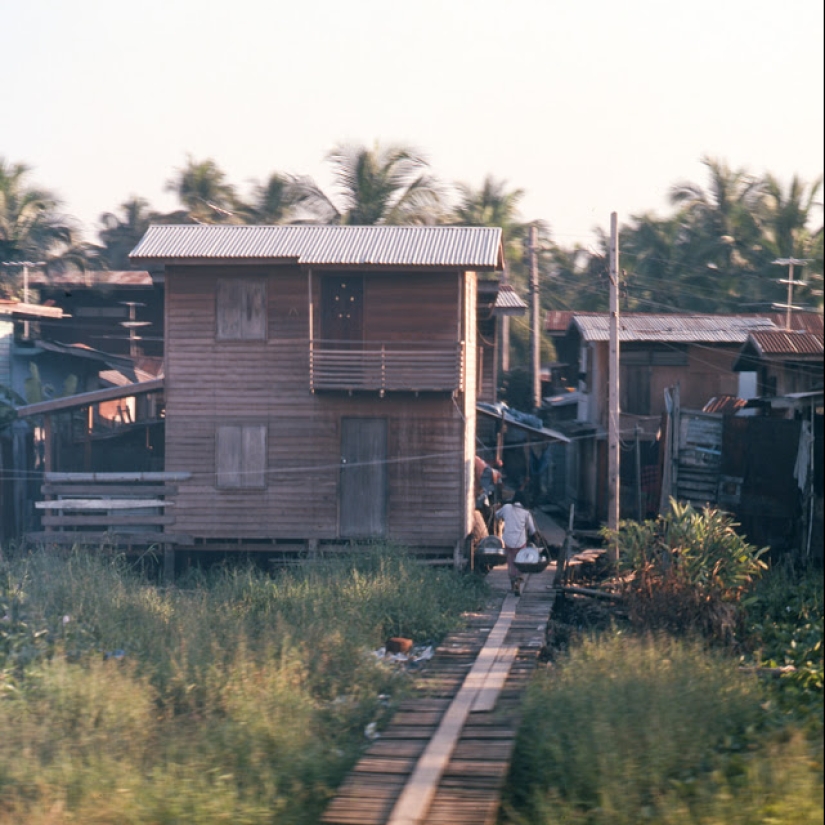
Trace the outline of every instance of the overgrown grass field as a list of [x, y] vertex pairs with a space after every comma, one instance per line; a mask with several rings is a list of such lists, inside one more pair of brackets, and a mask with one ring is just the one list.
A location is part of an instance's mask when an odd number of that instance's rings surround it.
[[[186, 577], [170, 589], [149, 585], [119, 558], [86, 553], [8, 555], [0, 563], [0, 824], [123, 823], [134, 825], [177, 823], [316, 823], [334, 791], [365, 745], [364, 728], [385, 720], [410, 684], [408, 673], [380, 661], [371, 653], [392, 635], [422, 642], [439, 639], [487, 599], [486, 587], [480, 577], [421, 566], [397, 548], [361, 548], [358, 554], [266, 576], [252, 567], [230, 567]], [[665, 825], [810, 825], [823, 822], [823, 586], [821, 569], [765, 568], [758, 551], [737, 537], [727, 517], [681, 508], [656, 523], [623, 527], [626, 622], [599, 633], [573, 632], [567, 651], [538, 672], [528, 692], [500, 821], [509, 825], [628, 825], [647, 822]], [[762, 672], [785, 666], [780, 677]]]
[[0, 823], [272, 823], [315, 824], [332, 792], [364, 745], [364, 727], [388, 714], [392, 698], [403, 695], [409, 680], [400, 669], [383, 664], [372, 654], [389, 636], [404, 635], [419, 642], [438, 639], [459, 622], [461, 612], [483, 605], [486, 590], [480, 578], [421, 566], [397, 549], [363, 549], [358, 555], [269, 576], [250, 568], [227, 568], [205, 575], [193, 575], [167, 590], [148, 585], [119, 559], [78, 552], [62, 557], [41, 553], [6, 559], [0, 570]]

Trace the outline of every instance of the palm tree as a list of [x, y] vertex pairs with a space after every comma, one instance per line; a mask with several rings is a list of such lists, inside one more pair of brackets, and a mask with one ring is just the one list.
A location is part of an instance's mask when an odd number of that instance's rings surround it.
[[117, 214], [109, 212], [101, 214], [99, 220], [102, 226], [98, 234], [103, 247], [101, 254], [101, 263], [106, 267], [113, 270], [126, 270], [131, 268], [131, 263], [128, 257], [129, 253], [138, 243], [155, 217], [153, 213], [148, 211], [148, 202], [142, 198], [134, 196], [120, 205], [123, 219]]
[[707, 189], [689, 182], [675, 185], [670, 192], [670, 202], [681, 208], [677, 216], [681, 226], [677, 241], [682, 266], [697, 273], [710, 269], [715, 278], [717, 296], [720, 302], [736, 303], [746, 296], [753, 295], [753, 279], [744, 277], [756, 273], [761, 233], [757, 217], [764, 183], [743, 170], [733, 170], [724, 162], [706, 157], [702, 161], [710, 173], [710, 183]]
[[823, 205], [816, 200], [824, 183], [822, 176], [815, 179], [810, 185], [806, 185], [796, 174], [788, 185], [787, 194], [783, 192], [781, 184], [773, 175], [767, 174], [764, 180], [764, 192], [760, 217], [767, 251], [771, 256], [794, 257], [809, 257], [816, 236], [822, 234], [822, 225], [812, 231], [809, 226], [814, 207]]
[[658, 217], [650, 213], [631, 217], [631, 225], [622, 228], [620, 235], [621, 258], [624, 268], [629, 274], [627, 310], [660, 312], [694, 310], [713, 310], [716, 299], [716, 270], [704, 267], [696, 271], [682, 266], [680, 240], [681, 223], [678, 219]]
[[432, 224], [439, 217], [442, 203], [441, 187], [428, 172], [428, 164], [424, 157], [411, 148], [400, 146], [381, 147], [377, 144], [371, 150], [362, 146], [338, 145], [327, 156], [327, 160], [332, 164], [337, 192], [335, 197], [328, 196], [309, 177], [297, 177], [291, 180], [295, 201], [308, 210], [311, 216], [321, 223], [359, 225], [390, 224]]
[[273, 172], [265, 183], [256, 183], [253, 188], [252, 201], [238, 208], [246, 223], [267, 224], [279, 224], [291, 222], [296, 216], [296, 207], [302, 198], [300, 192], [303, 179], [277, 172]]
[[197, 163], [192, 157], [188, 155], [187, 164], [184, 168], [176, 170], [177, 175], [166, 182], [165, 190], [176, 194], [186, 211], [185, 217], [197, 223], [236, 223], [240, 221], [236, 213], [238, 205], [234, 187], [227, 183], [225, 174], [211, 158]]
[[793, 258], [806, 260], [805, 270], [820, 280], [823, 270], [823, 228], [820, 215], [819, 227], [810, 225], [815, 207], [821, 209], [822, 204], [817, 200], [823, 183], [821, 175], [808, 186], [796, 174], [791, 180], [785, 193], [780, 182], [769, 173], [764, 179], [763, 195], [759, 218], [762, 229], [763, 259], [762, 268], [769, 294], [777, 301], [785, 300], [785, 287], [778, 283], [778, 271], [775, 265], [777, 259]]
[[490, 174], [484, 179], [481, 187], [477, 190], [461, 183], [455, 185], [460, 199], [453, 211], [452, 222], [458, 225], [498, 227], [502, 229], [503, 244], [509, 261], [514, 262], [522, 258], [522, 245], [529, 226], [521, 221], [517, 206], [524, 195], [524, 190], [520, 189], [507, 190], [506, 181], [494, 179]]
[[[26, 164], [8, 162], [0, 156], [0, 261], [44, 261], [46, 266], [52, 269], [71, 264], [82, 266], [93, 256], [93, 247], [77, 242], [77, 232], [71, 220], [59, 213], [60, 201], [50, 190], [28, 186], [27, 178], [31, 170]], [[0, 290], [10, 293], [15, 292], [13, 283], [8, 276], [5, 283], [0, 282]]]

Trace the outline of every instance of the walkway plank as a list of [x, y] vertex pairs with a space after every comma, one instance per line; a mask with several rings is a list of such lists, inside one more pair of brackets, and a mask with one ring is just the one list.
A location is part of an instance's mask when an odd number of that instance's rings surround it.
[[391, 721], [344, 782], [321, 820], [326, 825], [447, 825], [494, 825], [520, 719], [522, 694], [534, 669], [553, 599], [553, 566], [543, 573], [529, 576], [523, 595], [518, 599], [507, 593], [508, 581], [504, 568], [497, 568], [487, 575], [494, 593], [486, 611], [467, 616], [467, 627], [445, 639], [416, 679], [416, 696], [403, 701]]

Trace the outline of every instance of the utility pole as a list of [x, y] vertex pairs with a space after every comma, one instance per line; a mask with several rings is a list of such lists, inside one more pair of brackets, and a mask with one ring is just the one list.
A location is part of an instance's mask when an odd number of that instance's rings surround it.
[[[619, 320], [619, 252], [618, 245], [617, 212], [612, 212], [610, 219], [611, 228], [609, 268], [610, 294], [609, 342], [608, 379], [609, 383], [608, 404], [608, 528], [614, 531], [618, 529], [620, 508], [620, 462], [619, 443], [620, 439], [619, 370], [619, 342], [618, 338]], [[614, 543], [608, 550], [610, 560], [614, 563], [618, 562], [618, 545]]]
[[792, 310], [800, 310], [804, 308], [793, 305], [793, 287], [801, 282], [794, 282], [794, 265], [804, 266], [809, 260], [790, 257], [774, 260], [772, 263], [777, 265], [788, 266], [789, 270], [788, 278], [779, 280], [779, 283], [787, 284], [787, 304], [773, 304], [777, 308], [784, 308], [786, 312], [785, 319], [785, 327], [786, 331], [791, 331], [791, 314]]
[[530, 271], [531, 312], [532, 377], [533, 389], [533, 402], [534, 412], [538, 411], [541, 407], [542, 402], [541, 395], [540, 335], [539, 281], [537, 253], [537, 229], [536, 225], [531, 225], [529, 232], [529, 243], [528, 247]]
[[[2, 266], [19, 266], [23, 268], [23, 303], [28, 304], [29, 300], [29, 292], [28, 267], [40, 267], [45, 266], [45, 261], [39, 261], [35, 262], [29, 261], [3, 261]], [[29, 339], [29, 322], [27, 319], [24, 323], [24, 338]]]
[[125, 327], [129, 333], [129, 353], [131, 358], [137, 358], [139, 354], [137, 341], [141, 339], [137, 335], [137, 330], [142, 327], [149, 326], [152, 322], [144, 321], [136, 321], [136, 306], [145, 307], [144, 303], [129, 301], [122, 301], [121, 304], [126, 305], [129, 309], [129, 320], [121, 322], [121, 326]]

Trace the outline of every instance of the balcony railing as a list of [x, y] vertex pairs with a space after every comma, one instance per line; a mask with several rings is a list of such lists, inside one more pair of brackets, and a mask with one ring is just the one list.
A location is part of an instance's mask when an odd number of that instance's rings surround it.
[[358, 343], [324, 340], [315, 340], [310, 343], [310, 390], [363, 391], [411, 391], [416, 392], [439, 391], [463, 390], [463, 344], [430, 344], [426, 342], [390, 343], [362, 342]]

